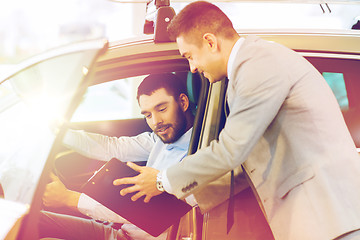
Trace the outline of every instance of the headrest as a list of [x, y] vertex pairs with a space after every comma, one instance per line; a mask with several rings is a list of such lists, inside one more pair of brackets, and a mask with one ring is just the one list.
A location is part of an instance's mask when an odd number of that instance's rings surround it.
[[199, 74], [197, 73], [193, 73], [189, 71], [187, 75], [187, 82], [186, 80], [187, 89], [189, 100], [191, 104], [193, 114], [197, 113], [196, 112], [197, 103], [199, 98], [201, 87], [201, 79]]

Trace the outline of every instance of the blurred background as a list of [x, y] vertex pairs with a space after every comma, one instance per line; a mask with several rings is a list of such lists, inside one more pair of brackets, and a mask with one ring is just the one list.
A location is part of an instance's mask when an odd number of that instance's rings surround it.
[[[0, 71], [24, 59], [50, 48], [72, 42], [95, 38], [104, 37], [110, 41], [114, 41], [133, 37], [143, 33], [143, 27], [146, 11], [146, 1], [130, 0], [25, 0], [0, 0]], [[336, 30], [341, 29], [349, 29], [358, 21], [360, 14], [360, 6], [359, 1], [348, 1], [351, 3], [329, 4], [308, 3], [313, 1], [303, 1], [303, 3], [288, 3], [292, 1], [277, 1], [280, 3], [266, 3], [266, 1], [227, 1], [225, 2], [214, 2], [228, 14], [233, 21], [236, 28], [241, 29], [249, 29], [253, 28], [260, 29], [282, 28], [287, 29], [307, 29], [311, 28]], [[171, 5], [178, 13], [188, 2], [173, 0]]]

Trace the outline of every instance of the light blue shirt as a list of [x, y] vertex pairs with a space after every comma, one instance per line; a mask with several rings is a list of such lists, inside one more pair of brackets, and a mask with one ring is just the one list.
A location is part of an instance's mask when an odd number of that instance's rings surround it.
[[[133, 137], [110, 137], [99, 134], [89, 133], [84, 131], [74, 130], [68, 130], [63, 141], [64, 145], [88, 157], [105, 161], [115, 158], [125, 162], [130, 161], [134, 162], [139, 161], [147, 161], [147, 166], [160, 170], [165, 169], [174, 164], [182, 160], [187, 154], [192, 131], [192, 127], [175, 142], [170, 144], [163, 143], [159, 137], [155, 133], [146, 132]], [[80, 212], [97, 220], [123, 223], [127, 221], [112, 211], [86, 195], [81, 194], [78, 204], [78, 208]]]
[[182, 160], [187, 154], [192, 131], [192, 127], [175, 142], [170, 144], [163, 143], [159, 137], [155, 133], [146, 132], [133, 137], [110, 137], [99, 134], [76, 130], [68, 130], [63, 141], [64, 145], [90, 158], [106, 161], [108, 161], [113, 158], [116, 158], [124, 162], [130, 161], [134, 162], [141, 161], [147, 161], [147, 166], [160, 170], [165, 169], [174, 164]]
[[151, 151], [146, 165], [152, 167], [156, 169], [161, 170], [165, 169], [174, 164], [181, 161], [187, 154], [190, 140], [192, 131], [192, 127], [182, 136], [175, 142], [170, 144], [164, 144], [159, 137], [155, 135], [156, 140], [154, 145]]

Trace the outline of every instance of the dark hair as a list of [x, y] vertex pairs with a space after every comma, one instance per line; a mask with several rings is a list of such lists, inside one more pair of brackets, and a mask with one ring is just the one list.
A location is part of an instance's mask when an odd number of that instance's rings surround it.
[[161, 74], [151, 74], [144, 78], [144, 79], [139, 86], [137, 92], [137, 100], [139, 101], [140, 96], [143, 95], [147, 95], [149, 96], [157, 90], [163, 88], [168, 92], [168, 94], [172, 96], [177, 100], [181, 93], [183, 93], [187, 95], [187, 92], [185, 84], [174, 74], [170, 73], [163, 73]]
[[223, 11], [213, 4], [205, 1], [198, 1], [189, 4], [178, 13], [172, 20], [167, 28], [170, 38], [174, 40], [181, 35], [185, 35], [191, 36], [186, 39], [192, 42], [200, 42], [200, 40], [205, 33], [211, 33], [228, 38], [235, 36], [237, 34], [230, 20]]

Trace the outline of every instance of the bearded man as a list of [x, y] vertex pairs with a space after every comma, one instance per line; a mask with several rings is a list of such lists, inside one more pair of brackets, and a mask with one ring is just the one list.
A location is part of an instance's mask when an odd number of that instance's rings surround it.
[[[146, 166], [161, 170], [166, 168], [182, 160], [187, 154], [194, 118], [189, 106], [189, 101], [185, 85], [173, 74], [168, 73], [164, 74], [155, 74], [147, 76], [138, 87], [137, 98], [141, 111], [153, 132], [145, 132], [133, 137], [111, 137], [98, 134], [75, 130], [68, 130], [63, 141], [66, 146], [90, 158], [107, 161], [113, 158], [126, 162], [146, 161]], [[92, 218], [87, 219], [44, 211], [41, 215], [39, 227], [40, 237], [46, 237], [66, 239], [166, 239], [167, 231], [155, 238], [144, 232], [104, 206], [82, 193], [67, 189], [57, 176], [53, 176], [53, 181], [47, 185], [43, 200], [44, 205], [48, 207], [68, 207]], [[117, 229], [94, 220], [107, 221], [123, 224], [121, 229]]]

